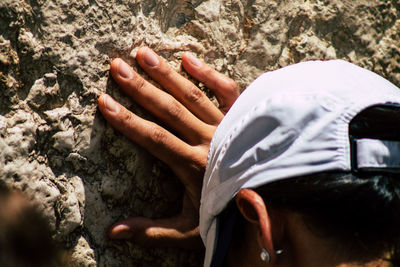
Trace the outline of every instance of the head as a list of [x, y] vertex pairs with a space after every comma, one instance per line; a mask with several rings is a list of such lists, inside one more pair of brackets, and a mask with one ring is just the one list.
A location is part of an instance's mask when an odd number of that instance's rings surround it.
[[19, 191], [10, 189], [0, 182], [0, 266], [8, 266], [12, 267], [23, 266], [62, 266], [61, 257], [60, 252], [53, 242], [48, 222], [37, 208]]
[[[389, 177], [380, 176], [370, 177], [360, 183], [361, 178], [356, 178], [350, 174], [331, 173], [298, 178], [294, 178], [294, 184], [277, 183], [267, 188], [261, 188], [256, 190], [242, 189], [236, 196], [236, 205], [242, 215], [238, 221], [228, 260], [242, 259], [246, 262], [256, 262], [253, 266], [269, 266], [260, 260], [260, 252], [264, 247], [271, 256], [270, 266], [384, 266], [399, 266], [400, 231], [398, 226], [400, 222], [398, 213], [399, 207], [399, 194], [394, 191], [399, 188], [398, 182]], [[301, 194], [289, 195], [291, 190], [302, 190]], [[237, 244], [253, 244], [251, 250], [249, 245], [245, 246], [237, 246]], [[290, 197], [281, 197], [287, 193]], [[278, 255], [276, 251], [283, 251]], [[369, 205], [365, 203], [374, 203]], [[269, 193], [274, 190], [273, 194]]]
[[[324, 108], [327, 112], [318, 119], [319, 114], [312, 112], [295, 122], [294, 129], [301, 129], [297, 134], [288, 134], [293, 128], [286, 127], [274, 134], [284, 123], [297, 115], [294, 111], [288, 116], [280, 116], [288, 104], [279, 102], [285, 107], [279, 110], [274, 99], [268, 101], [270, 105], [262, 115], [250, 115], [250, 123], [237, 130], [238, 134], [230, 138], [224, 152], [218, 151], [218, 142], [208, 161], [213, 162], [214, 152], [219, 162], [218, 168], [208, 168], [208, 174], [223, 182], [218, 185], [223, 189], [235, 187], [236, 191], [222, 213], [216, 218], [216, 254], [220, 245], [220, 233], [234, 213], [238, 214], [232, 231], [232, 238], [224, 259], [226, 266], [387, 266], [389, 261], [399, 265], [400, 229], [400, 198], [399, 151], [400, 145], [386, 151], [384, 145], [375, 147], [375, 139], [393, 141], [389, 146], [400, 140], [400, 92], [395, 90], [387, 95], [393, 98], [393, 103], [390, 98], [382, 99], [361, 95], [354, 102], [354, 113], [345, 111], [353, 109], [353, 105], [332, 102], [329, 96], [325, 99]], [[339, 80], [341, 71], [318, 66], [317, 75], [333, 85], [330, 91], [339, 93], [339, 98], [345, 103], [348, 82], [355, 82], [349, 87], [360, 86], [354, 78], [344, 77], [345, 83], [338, 85], [328, 77], [336, 71]], [[235, 179], [236, 185], [227, 187], [219, 174], [227, 158], [231, 161], [228, 170]], [[267, 127], [260, 127], [260, 118], [269, 116], [268, 125], [276, 123], [271, 132]], [[366, 95], [377, 88], [383, 89], [387, 82], [380, 84], [373, 77], [371, 91], [366, 89]], [[268, 252], [270, 259], [269, 264], [259, 258], [263, 248]], [[304, 95], [296, 93], [293, 100], [288, 98], [287, 102], [299, 103]], [[308, 82], [309, 73], [302, 73], [308, 88], [314, 85]], [[311, 101], [311, 105], [297, 106], [300, 114], [303, 108], [313, 110]], [[363, 78], [363, 72], [356, 69], [352, 76]], [[234, 146], [240, 155], [228, 154]], [[278, 74], [283, 88], [288, 86]], [[267, 80], [276, 85], [273, 75]], [[335, 114], [341, 108], [345, 110], [341, 115]], [[309, 98], [308, 89], [301, 88]], [[366, 147], [361, 143], [359, 139], [366, 140]], [[392, 151], [396, 162], [390, 160]], [[249, 143], [255, 136], [257, 141]], [[347, 63], [340, 67], [347, 69]], [[238, 139], [241, 145], [234, 144]], [[240, 169], [241, 164], [247, 168]]]

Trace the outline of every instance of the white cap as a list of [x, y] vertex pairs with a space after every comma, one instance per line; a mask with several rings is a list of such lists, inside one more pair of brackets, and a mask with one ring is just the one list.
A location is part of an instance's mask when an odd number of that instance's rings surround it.
[[[315, 173], [330, 171], [352, 171], [350, 140], [348, 132], [349, 122], [361, 111], [374, 105], [400, 105], [400, 89], [376, 74], [341, 60], [324, 62], [318, 61], [301, 63], [263, 74], [248, 87], [237, 100], [216, 130], [211, 143], [203, 185], [200, 212], [200, 234], [206, 246], [205, 266], [209, 266], [213, 256], [217, 234], [216, 216], [223, 210], [241, 188], [255, 188], [279, 180]], [[398, 142], [363, 139], [356, 141], [358, 154], [356, 156], [359, 168], [376, 168], [383, 167], [400, 168], [400, 146]], [[390, 156], [397, 153], [395, 162]]]

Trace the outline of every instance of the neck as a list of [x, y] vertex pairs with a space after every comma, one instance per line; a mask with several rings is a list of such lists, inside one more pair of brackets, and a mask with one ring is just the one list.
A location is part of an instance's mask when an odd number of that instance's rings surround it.
[[250, 224], [245, 223], [241, 232], [242, 233], [236, 233], [232, 241], [226, 260], [226, 266], [231, 267], [242, 267], [244, 266], [265, 267], [265, 262], [261, 261], [260, 256], [261, 248], [260, 250], [259, 241], [257, 236], [259, 236], [258, 232], [258, 228]]
[[293, 213], [287, 218], [286, 222], [287, 240], [290, 240], [290, 251], [286, 251], [284, 256], [289, 257], [290, 266], [303, 267], [389, 267], [388, 262], [380, 259], [361, 263], [348, 262], [348, 259], [342, 255], [335, 253], [337, 246], [341, 245], [325, 237], [320, 237], [314, 234], [304, 222], [300, 215]]

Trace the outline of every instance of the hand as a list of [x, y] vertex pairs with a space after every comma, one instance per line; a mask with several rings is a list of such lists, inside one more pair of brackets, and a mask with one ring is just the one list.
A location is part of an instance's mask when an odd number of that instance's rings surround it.
[[187, 52], [182, 56], [182, 65], [189, 74], [204, 84], [213, 91], [220, 105], [218, 109], [198, 87], [175, 71], [164, 61], [149, 48], [143, 47], [138, 50], [136, 58], [139, 64], [165, 91], [154, 86], [139, 75], [121, 59], [115, 59], [111, 64], [111, 75], [127, 95], [161, 120], [164, 124], [175, 132], [177, 136], [160, 126], [150, 121], [140, 118], [122, 106], [106, 94], [101, 95], [98, 101], [100, 110], [109, 123], [133, 141], [139, 144], [168, 165], [180, 179], [185, 189], [182, 212], [177, 217], [155, 220], [142, 217], [134, 217], [116, 223], [109, 229], [109, 237], [115, 239], [131, 239], [140, 245], [149, 246], [173, 246], [187, 248], [193, 248], [202, 246], [198, 228], [200, 200], [202, 184], [210, 142], [216, 127], [239, 95], [236, 83], [213, 69]]

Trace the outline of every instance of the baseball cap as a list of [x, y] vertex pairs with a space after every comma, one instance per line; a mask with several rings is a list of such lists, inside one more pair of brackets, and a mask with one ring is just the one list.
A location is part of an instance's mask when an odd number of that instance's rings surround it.
[[200, 233], [206, 248], [204, 267], [210, 265], [219, 246], [225, 246], [223, 254], [227, 252], [226, 236], [233, 234], [222, 226], [231, 224], [228, 215], [218, 222], [221, 214], [241, 188], [255, 188], [276, 181], [316, 173], [331, 171], [382, 170], [400, 171], [400, 141], [380, 140], [366, 138], [354, 139], [349, 136], [349, 123], [358, 113], [372, 106], [381, 106], [400, 107], [400, 90], [393, 84], [374, 73], [342, 60], [331, 61], [310, 61], [297, 64], [274, 71], [265, 73], [255, 80], [240, 96], [219, 125], [211, 142], [203, 185], [200, 212]]

